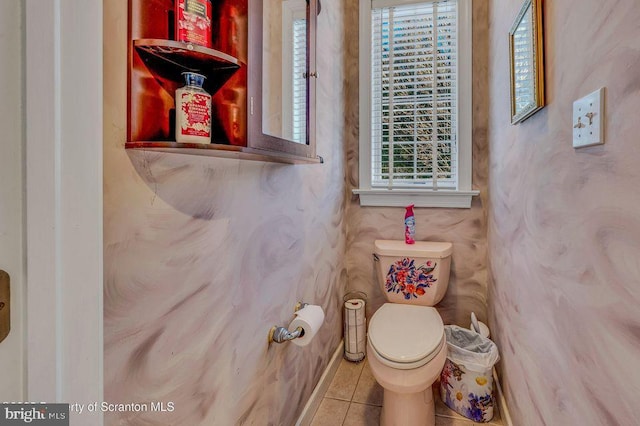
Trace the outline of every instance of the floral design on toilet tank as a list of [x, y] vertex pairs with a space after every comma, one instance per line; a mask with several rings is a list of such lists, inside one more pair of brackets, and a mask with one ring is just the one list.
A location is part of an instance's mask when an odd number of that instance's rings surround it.
[[404, 258], [392, 264], [386, 278], [385, 287], [388, 292], [403, 293], [405, 299], [417, 298], [425, 294], [425, 289], [430, 287], [436, 280], [430, 273], [435, 270], [437, 263], [430, 261], [425, 262], [423, 265], [416, 267], [414, 259]]

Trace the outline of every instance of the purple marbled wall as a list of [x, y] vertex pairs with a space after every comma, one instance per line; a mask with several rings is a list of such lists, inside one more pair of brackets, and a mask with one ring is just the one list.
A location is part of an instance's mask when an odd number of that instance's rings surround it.
[[[508, 32], [522, 1], [492, 0], [490, 7], [490, 196], [488, 227], [490, 262], [490, 322], [492, 333], [502, 351], [501, 365], [503, 385], [515, 425], [638, 425], [637, 396], [640, 392], [640, 309], [640, 190], [640, 143], [640, 121], [636, 116], [640, 108], [640, 3], [636, 0], [544, 1], [547, 107], [516, 127], [509, 124]], [[605, 85], [606, 145], [578, 150], [572, 148], [572, 102]]]
[[[487, 129], [489, 104], [488, 99], [488, 10], [486, 1], [473, 1], [473, 33], [474, 37], [473, 56], [473, 110], [474, 114], [473, 131], [473, 187], [481, 191], [480, 197], [474, 197], [471, 209], [416, 208], [416, 235], [418, 240], [439, 241], [451, 241], [454, 245], [450, 282], [446, 297], [437, 305], [445, 323], [468, 325], [470, 312], [474, 310], [480, 319], [486, 320], [487, 276], [486, 212], [488, 159]], [[390, 207], [361, 207], [357, 196], [351, 196], [347, 209], [347, 253], [346, 260], [350, 287], [367, 293], [371, 302], [368, 309], [369, 316], [386, 300], [374, 276], [373, 244], [376, 239], [404, 240], [404, 208]], [[347, 139], [347, 182], [348, 190], [358, 187], [358, 47], [357, 26], [353, 26], [347, 46], [348, 98], [352, 100], [347, 106], [347, 118], [350, 124]], [[356, 8], [349, 10], [349, 21], [357, 22], [358, 11]]]
[[[344, 220], [345, 196], [344, 107], [344, 11], [339, 0], [324, 0], [318, 28], [323, 43], [319, 46], [318, 153], [325, 158], [325, 165], [287, 165], [156, 153], [124, 152], [126, 120], [126, 0], [105, 2], [105, 99], [105, 199], [104, 224], [105, 256], [104, 345], [105, 400], [116, 403], [174, 401], [176, 410], [171, 413], [107, 413], [107, 425], [203, 425], [258, 424], [293, 425], [341, 338], [341, 298], [346, 284]], [[287, 325], [293, 319], [293, 308], [298, 299], [323, 306], [326, 313], [326, 324], [307, 348], [288, 344], [267, 346], [267, 333], [273, 324]]]

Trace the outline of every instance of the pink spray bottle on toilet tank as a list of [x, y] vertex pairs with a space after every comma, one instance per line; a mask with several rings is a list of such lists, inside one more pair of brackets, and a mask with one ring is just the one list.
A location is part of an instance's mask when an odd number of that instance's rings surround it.
[[413, 210], [414, 205], [412, 204], [406, 207], [405, 222], [405, 240], [406, 244], [415, 244], [415, 218]]

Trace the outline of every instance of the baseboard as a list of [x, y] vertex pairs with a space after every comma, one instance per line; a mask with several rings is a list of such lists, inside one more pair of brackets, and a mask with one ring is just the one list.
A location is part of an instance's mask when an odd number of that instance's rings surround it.
[[310, 425], [317, 410], [340, 364], [343, 353], [343, 341], [341, 341], [335, 351], [319, 381], [312, 393], [295, 425], [298, 426], [308, 426]]
[[513, 426], [513, 424], [510, 415], [502, 389], [496, 370], [494, 366], [493, 371], [494, 383], [496, 384], [498, 396], [498, 401], [501, 418], [504, 426]]

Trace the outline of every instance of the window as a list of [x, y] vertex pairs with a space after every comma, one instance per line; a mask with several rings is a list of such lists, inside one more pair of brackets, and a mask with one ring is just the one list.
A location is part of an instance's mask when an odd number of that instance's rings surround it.
[[413, 2], [402, 0], [372, 0], [361, 8], [360, 31], [360, 188], [353, 191], [360, 196], [361, 205], [403, 206], [410, 203], [426, 207], [470, 207], [471, 197], [479, 193], [471, 189], [471, 0], [452, 0]]

